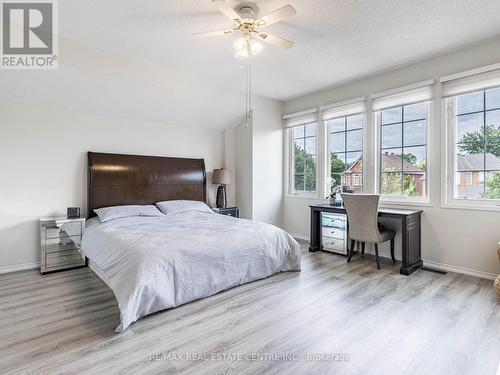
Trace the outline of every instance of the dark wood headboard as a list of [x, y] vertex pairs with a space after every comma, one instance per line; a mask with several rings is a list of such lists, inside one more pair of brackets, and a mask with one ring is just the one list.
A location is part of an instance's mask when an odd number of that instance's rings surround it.
[[95, 216], [93, 209], [110, 206], [136, 204], [153, 204], [159, 201], [172, 200], [197, 200], [206, 202], [206, 175], [204, 159], [195, 159], [117, 154], [100, 153], [88, 152], [88, 218]]

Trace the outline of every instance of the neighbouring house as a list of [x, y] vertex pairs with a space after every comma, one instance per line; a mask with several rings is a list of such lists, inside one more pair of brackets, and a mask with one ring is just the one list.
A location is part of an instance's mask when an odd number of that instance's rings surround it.
[[477, 154], [457, 155], [456, 176], [456, 193], [458, 197], [469, 198], [480, 198], [484, 192], [485, 188], [485, 181], [496, 171], [500, 171], [500, 158], [490, 153], [482, 154]]
[[[401, 160], [401, 156], [398, 154], [386, 152], [382, 156], [382, 165], [385, 170], [390, 170], [396, 172], [403, 171], [404, 174], [411, 177], [415, 184], [418, 195], [421, 196], [425, 195], [426, 191], [426, 176], [424, 171], [406, 160]], [[363, 175], [362, 156], [360, 156], [347, 170], [344, 176], [342, 176], [342, 186], [348, 186], [355, 193], [362, 193]]]

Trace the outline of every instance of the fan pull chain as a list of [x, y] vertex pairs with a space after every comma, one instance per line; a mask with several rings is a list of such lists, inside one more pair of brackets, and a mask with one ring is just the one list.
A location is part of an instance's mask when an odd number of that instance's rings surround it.
[[252, 55], [250, 49], [250, 47], [247, 43], [248, 53], [248, 57], [246, 67], [246, 119], [245, 124], [247, 129], [252, 122], [253, 114], [253, 98], [252, 75]]

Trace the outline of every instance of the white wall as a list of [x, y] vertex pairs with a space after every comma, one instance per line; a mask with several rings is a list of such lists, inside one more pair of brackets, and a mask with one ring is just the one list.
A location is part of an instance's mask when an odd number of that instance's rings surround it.
[[[500, 239], [500, 230], [498, 224], [500, 217], [500, 212], [475, 211], [441, 208], [440, 190], [441, 186], [441, 164], [440, 160], [441, 140], [441, 107], [438, 100], [434, 108], [434, 122], [431, 129], [431, 163], [430, 170], [432, 178], [430, 193], [432, 207], [422, 207], [424, 210], [422, 226], [422, 258], [426, 261], [492, 274], [499, 273], [500, 269], [496, 253], [497, 243]], [[344, 85], [290, 100], [284, 103], [284, 113], [289, 113], [376, 93], [430, 79], [440, 80], [438, 77], [500, 62], [500, 38], [496, 38], [470, 48], [448, 54]], [[286, 195], [284, 203], [284, 226], [289, 232], [307, 236], [309, 232], [309, 203], [326, 201], [296, 198]], [[368, 192], [373, 190], [373, 171], [369, 168], [365, 177]], [[368, 142], [365, 152], [372, 153], [374, 145], [370, 137], [370, 133], [368, 129], [365, 133]], [[388, 249], [383, 248], [386, 256]], [[372, 126], [368, 122], [367, 127]]]
[[282, 111], [282, 103], [277, 101], [257, 98], [255, 101], [255, 108], [253, 126], [253, 167], [253, 219], [269, 223], [280, 226], [283, 224], [283, 125], [281, 117]]
[[0, 268], [36, 262], [39, 260], [39, 236], [38, 221], [40, 217], [64, 214], [67, 206], [79, 206], [86, 213], [86, 151], [205, 158], [207, 173], [208, 203], [215, 203], [215, 187], [211, 182], [211, 170], [224, 166], [224, 131], [176, 127], [153, 123], [143, 123], [113, 118], [94, 116], [52, 108], [47, 108], [2, 102], [0, 106]]
[[242, 120], [238, 127], [226, 130], [225, 134], [226, 144], [226, 162], [228, 166], [234, 165], [236, 185], [234, 191], [236, 204], [240, 209], [240, 217], [265, 222], [279, 226], [283, 225], [283, 144], [282, 103], [278, 101], [259, 97], [254, 97], [254, 114], [252, 123], [247, 127]]
[[233, 144], [235, 148], [235, 177], [236, 187], [235, 192], [236, 204], [240, 210], [240, 218], [253, 219], [253, 214], [252, 167], [252, 127], [251, 123], [248, 127], [241, 125], [234, 129], [234, 142]]

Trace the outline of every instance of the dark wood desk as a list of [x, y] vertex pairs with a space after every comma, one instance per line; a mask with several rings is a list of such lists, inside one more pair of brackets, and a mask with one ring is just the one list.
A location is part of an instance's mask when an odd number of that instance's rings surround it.
[[[397, 219], [401, 221], [402, 227], [402, 265], [400, 269], [400, 273], [408, 276], [423, 265], [421, 257], [421, 216], [422, 210], [393, 209], [385, 208], [379, 208], [378, 217], [384, 217]], [[342, 214], [346, 214], [346, 209], [343, 207], [332, 206], [328, 204], [320, 204], [318, 205], [310, 205], [311, 214], [310, 231], [310, 244], [309, 251], [313, 252], [322, 250], [321, 237], [321, 213], [326, 212]]]

